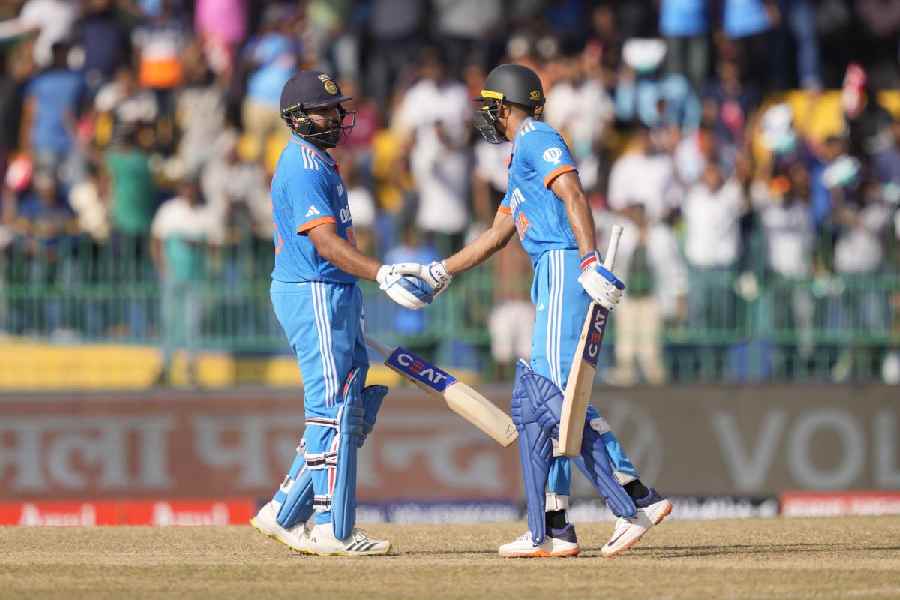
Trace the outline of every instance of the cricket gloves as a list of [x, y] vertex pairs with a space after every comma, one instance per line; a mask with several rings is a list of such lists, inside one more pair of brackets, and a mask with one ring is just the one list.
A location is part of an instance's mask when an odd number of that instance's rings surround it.
[[435, 261], [427, 265], [423, 265], [415, 263], [403, 263], [396, 265], [401, 268], [402, 273], [416, 277], [425, 281], [431, 286], [433, 297], [436, 297], [446, 290], [452, 280], [452, 276], [447, 270], [444, 261]]
[[380, 288], [396, 303], [408, 309], [417, 310], [422, 308], [432, 302], [435, 294], [433, 288], [426, 279], [410, 274], [422, 266], [415, 263], [399, 263], [390, 265], [382, 265], [377, 272], [376, 279]]
[[581, 260], [581, 267], [582, 271], [578, 278], [579, 283], [593, 300], [608, 310], [613, 310], [620, 301], [625, 287], [624, 283], [602, 265], [597, 252], [593, 251], [585, 255]]

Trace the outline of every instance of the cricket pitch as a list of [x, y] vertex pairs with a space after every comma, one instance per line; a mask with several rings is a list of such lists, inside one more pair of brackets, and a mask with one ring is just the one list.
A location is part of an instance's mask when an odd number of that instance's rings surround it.
[[301, 556], [247, 527], [216, 527], [0, 528], [0, 598], [206, 598], [401, 599], [514, 598], [522, 600], [600, 598], [632, 598], [638, 600], [724, 598], [845, 599], [900, 599], [900, 517], [857, 517], [849, 518], [694, 521], [667, 521], [649, 532], [642, 543], [613, 561], [601, 558], [598, 551], [612, 530], [611, 522], [577, 525], [583, 554], [577, 559], [500, 559], [495, 548], [523, 532], [524, 523], [464, 525], [372, 525], [366, 529], [375, 536], [389, 538], [398, 548], [398, 554], [390, 557], [324, 558]]

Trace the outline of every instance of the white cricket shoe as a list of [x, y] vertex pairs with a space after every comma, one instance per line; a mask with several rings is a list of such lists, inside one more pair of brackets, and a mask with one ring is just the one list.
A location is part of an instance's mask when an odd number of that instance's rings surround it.
[[542, 543], [534, 546], [530, 530], [511, 542], [499, 547], [499, 556], [507, 558], [567, 557], [573, 557], [578, 555], [580, 550], [574, 528], [570, 523], [564, 529], [552, 531], [556, 535], [552, 536], [548, 533]]
[[645, 511], [638, 509], [634, 518], [630, 518], [619, 517], [616, 522], [616, 526], [613, 534], [609, 541], [601, 548], [601, 555], [607, 558], [611, 558], [630, 548], [638, 542], [641, 538], [653, 525]]
[[665, 498], [661, 498], [646, 507], [638, 508], [638, 512], [643, 512], [654, 526], [659, 525], [665, 518], [671, 514], [673, 507], [670, 501]]
[[271, 501], [262, 507], [256, 515], [250, 519], [250, 524], [260, 532], [286, 545], [297, 552], [307, 553], [308, 539], [308, 532], [305, 522], [289, 529], [285, 529], [277, 523], [277, 508]]
[[351, 535], [344, 540], [339, 540], [334, 536], [332, 523], [316, 524], [309, 533], [308, 543], [306, 551], [312, 554], [323, 556], [357, 556], [384, 555], [389, 553], [392, 544], [388, 541], [372, 539], [363, 531], [359, 529], [354, 529]]

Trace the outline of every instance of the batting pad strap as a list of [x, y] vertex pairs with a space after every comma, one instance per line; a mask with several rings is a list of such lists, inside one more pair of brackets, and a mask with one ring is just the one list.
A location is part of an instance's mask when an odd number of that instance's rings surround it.
[[338, 419], [333, 419], [321, 417], [310, 417], [305, 420], [306, 426], [314, 426], [330, 428], [335, 429], [339, 429], [339, 424]]
[[332, 509], [332, 495], [315, 495], [313, 499], [313, 507], [314, 511], [319, 512], [326, 512]]
[[335, 450], [334, 452], [314, 453], [308, 453], [304, 454], [305, 468], [309, 470], [320, 470], [336, 466], [338, 461], [338, 454]]
[[553, 511], [564, 510], [569, 511], [569, 497], [552, 492], [546, 492], [546, 501], [545, 510], [548, 512]]
[[604, 434], [611, 431], [611, 429], [607, 421], [602, 417], [597, 417], [589, 419], [589, 426], [600, 435]]

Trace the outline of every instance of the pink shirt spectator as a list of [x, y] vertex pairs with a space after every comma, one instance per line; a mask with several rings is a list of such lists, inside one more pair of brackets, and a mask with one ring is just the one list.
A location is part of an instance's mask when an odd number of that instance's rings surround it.
[[242, 41], [246, 35], [247, 18], [246, 0], [198, 0], [196, 7], [195, 27], [197, 32], [204, 35], [216, 38], [221, 41], [232, 44]]

